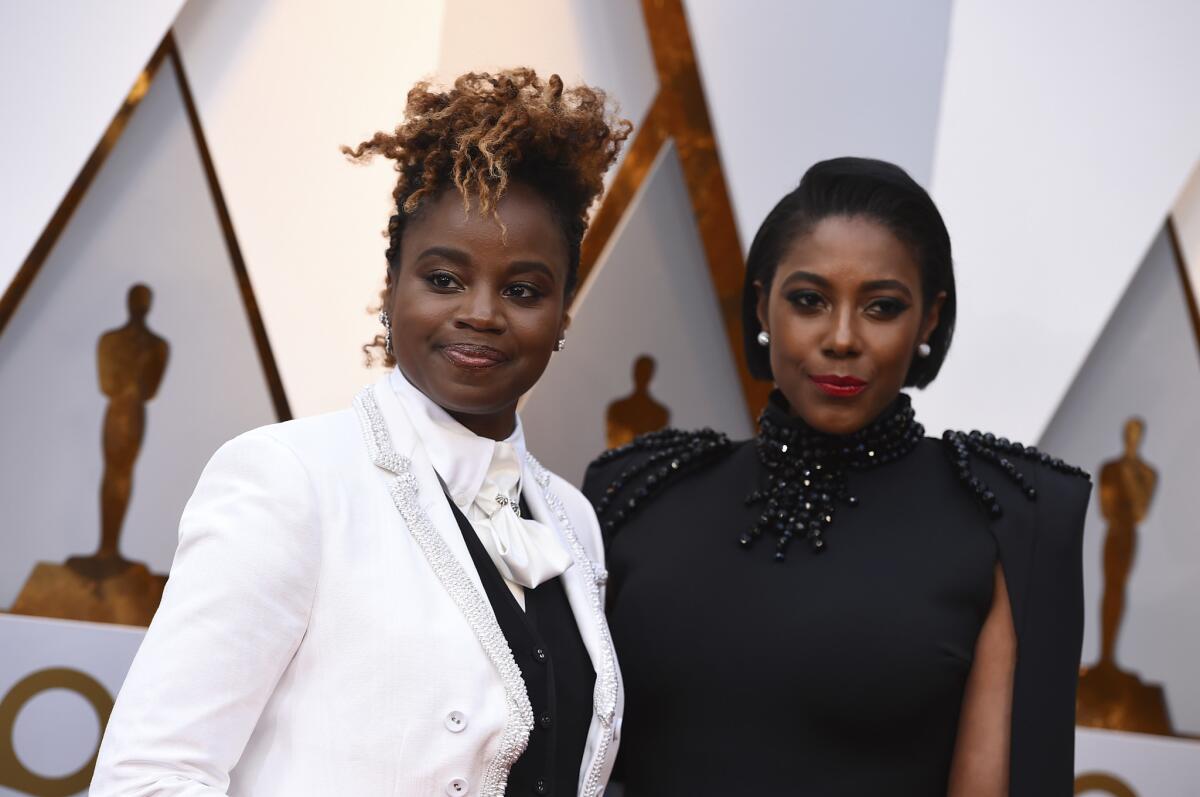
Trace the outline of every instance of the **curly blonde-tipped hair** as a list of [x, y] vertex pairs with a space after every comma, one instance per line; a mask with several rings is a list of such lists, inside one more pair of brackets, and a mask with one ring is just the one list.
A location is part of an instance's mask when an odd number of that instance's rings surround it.
[[[603, 190], [603, 178], [632, 129], [630, 121], [618, 118], [602, 90], [582, 84], [566, 90], [558, 74], [544, 81], [530, 68], [516, 68], [495, 73], [470, 73], [459, 76], [449, 90], [434, 89], [428, 81], [416, 84], [408, 94], [404, 122], [391, 133], [379, 132], [354, 148], [342, 147], [344, 154], [361, 163], [379, 155], [393, 160], [399, 176], [393, 192], [396, 209], [387, 226], [388, 246], [386, 256], [389, 272], [399, 268], [400, 247], [406, 222], [419, 212], [423, 199], [452, 186], [461, 194], [466, 210], [476, 201], [481, 214], [493, 214], [511, 181], [525, 183], [547, 200], [561, 226], [570, 252], [566, 292], [569, 297], [576, 287], [581, 243], [586, 230], [589, 208]], [[363, 350], [384, 346], [381, 334]]]

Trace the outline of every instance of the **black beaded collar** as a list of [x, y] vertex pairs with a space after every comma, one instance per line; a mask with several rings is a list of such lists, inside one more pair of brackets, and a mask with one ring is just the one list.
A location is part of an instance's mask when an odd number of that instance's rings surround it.
[[[786, 402], [776, 390], [760, 418], [760, 431], [754, 443], [765, 471], [764, 485], [745, 499], [748, 505], [764, 505], [753, 528], [739, 537], [742, 547], [749, 547], [768, 530], [776, 536], [774, 559], [784, 562], [789, 544], [798, 537], [806, 540], [813, 551], [823, 551], [827, 531], [839, 506], [854, 507], [859, 502], [847, 489], [847, 473], [862, 471], [901, 459], [917, 447], [925, 432], [916, 420], [908, 395], [901, 394], [871, 425], [849, 436], [831, 436], [817, 431], [789, 413]], [[724, 458], [735, 448], [726, 436], [710, 429], [691, 431], [666, 429], [639, 437], [626, 446], [605, 452], [592, 465], [597, 466], [621, 465], [594, 503], [606, 540], [673, 481]], [[943, 436], [943, 446], [953, 470], [963, 486], [990, 517], [999, 519], [1004, 512], [996, 494], [973, 467], [973, 459], [990, 461], [1032, 502], [1038, 496], [1028, 477], [1018, 469], [1017, 460], [1031, 462], [1061, 473], [1089, 478], [1087, 472], [1031, 447], [986, 433], [947, 431]]]
[[903, 393], [872, 423], [852, 435], [836, 436], [817, 431], [801, 419], [789, 414], [786, 401], [776, 389], [760, 418], [757, 451], [765, 470], [765, 484], [745, 499], [748, 505], [763, 504], [763, 510], [752, 529], [741, 534], [738, 542], [748, 548], [769, 529], [776, 537], [774, 559], [784, 561], [788, 546], [796, 538], [804, 538], [815, 553], [825, 548], [825, 533], [832, 523], [839, 503], [852, 508], [859, 500], [848, 493], [847, 472], [854, 470], [865, 470], [900, 459], [915, 449], [924, 435], [924, 427], [916, 421], [910, 398]]

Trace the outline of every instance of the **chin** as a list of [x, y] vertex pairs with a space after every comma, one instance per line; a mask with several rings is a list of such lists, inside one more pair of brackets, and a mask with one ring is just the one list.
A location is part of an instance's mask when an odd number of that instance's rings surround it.
[[850, 401], [843, 399], [830, 399], [822, 394], [809, 401], [800, 413], [801, 417], [811, 426], [818, 431], [828, 434], [840, 436], [848, 435], [858, 431], [867, 425], [871, 419], [868, 415], [868, 402], [862, 400], [867, 396], [863, 394]]

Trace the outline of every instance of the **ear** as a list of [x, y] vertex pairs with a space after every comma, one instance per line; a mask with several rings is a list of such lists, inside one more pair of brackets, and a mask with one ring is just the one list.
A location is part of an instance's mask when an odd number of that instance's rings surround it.
[[928, 309], [922, 322], [919, 338], [919, 343], [927, 343], [940, 322], [940, 313], [948, 294], [943, 290], [935, 296]]
[[769, 331], [768, 322], [769, 289], [765, 288], [761, 280], [757, 280], [752, 283], [757, 294], [756, 313], [761, 329]]
[[558, 338], [563, 338], [571, 325], [572, 319], [569, 311], [564, 310], [559, 331]]

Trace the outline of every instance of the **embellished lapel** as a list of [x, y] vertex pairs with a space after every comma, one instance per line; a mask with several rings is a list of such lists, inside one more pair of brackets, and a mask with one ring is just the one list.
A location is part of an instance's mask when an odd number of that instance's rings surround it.
[[585, 795], [596, 794], [602, 786], [604, 766], [611, 741], [618, 696], [618, 680], [616, 658], [604, 611], [601, 588], [607, 579], [607, 571], [598, 563], [591, 560], [576, 534], [566, 509], [561, 500], [553, 491], [549, 472], [531, 454], [526, 453], [524, 473], [527, 485], [537, 489], [524, 489], [524, 496], [535, 519], [556, 529], [571, 553], [574, 563], [562, 576], [564, 588], [582, 638], [590, 656], [596, 675], [593, 710], [603, 729], [581, 791]]
[[[389, 377], [384, 377], [371, 389], [395, 452], [406, 452], [410, 472], [416, 477], [417, 501], [421, 510], [428, 516], [434, 530], [438, 532], [458, 563], [466, 572], [482, 593], [482, 583], [458, 527], [430, 458], [409, 420], [404, 407], [391, 388]], [[382, 464], [385, 470], [395, 473], [392, 469]]]
[[[468, 551], [428, 461], [419, 462], [421, 451], [385, 378], [360, 392], [354, 403], [368, 452], [374, 464], [390, 474], [389, 493], [405, 525], [420, 547], [436, 576], [468, 622], [484, 651], [499, 673], [504, 687], [508, 714], [496, 757], [487, 764], [478, 792], [487, 797], [503, 797], [510, 769], [526, 748], [533, 725], [533, 715], [522, 676], [482, 588]], [[433, 509], [439, 506], [444, 510], [445, 519]], [[393, 444], [392, 433], [400, 443], [399, 451]]]

